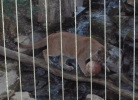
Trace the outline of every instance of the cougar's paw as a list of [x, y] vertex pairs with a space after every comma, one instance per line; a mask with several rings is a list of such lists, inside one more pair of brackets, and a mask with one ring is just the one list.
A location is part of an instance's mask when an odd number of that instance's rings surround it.
[[69, 71], [74, 70], [74, 68], [73, 67], [68, 65], [64, 65], [64, 69], [65, 69]]

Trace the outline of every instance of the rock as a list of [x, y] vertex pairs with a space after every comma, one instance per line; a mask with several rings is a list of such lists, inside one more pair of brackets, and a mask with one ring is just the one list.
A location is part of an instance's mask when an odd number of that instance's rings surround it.
[[131, 66], [132, 66], [132, 61], [133, 57], [132, 59], [130, 55], [128, 52], [124, 52], [122, 59], [122, 63], [121, 61], [122, 65], [122, 71], [124, 72], [128, 72], [129, 71]]
[[123, 11], [125, 12], [125, 15], [133, 15], [134, 9], [132, 5], [131, 6], [132, 3], [131, 1], [131, 4], [129, 4], [130, 2], [128, 4], [127, 0], [123, 0], [122, 4], [121, 2], [122, 10]]
[[18, 71], [17, 73], [18, 67], [18, 62], [17, 61], [7, 60], [7, 67], [6, 65], [7, 69], [7, 74], [8, 80], [8, 84], [6, 82], [7, 81], [6, 78], [5, 66], [5, 62], [3, 61], [0, 62], [0, 100], [5, 100], [3, 99], [7, 97], [7, 93], [5, 92], [7, 92], [6, 87], [7, 84], [8, 86], [9, 92], [10, 97], [12, 94], [13, 93], [15, 93], [12, 91], [16, 91], [17, 87], [19, 90], [19, 84]]
[[[96, 35], [101, 37], [104, 38], [104, 15], [100, 14], [93, 14], [92, 17], [92, 25], [91, 26], [93, 27], [91, 27], [93, 35]], [[107, 28], [106, 32], [107, 36], [106, 34], [107, 38], [112, 38], [109, 36], [113, 36], [110, 34], [113, 33], [114, 29], [116, 28], [113, 24], [108, 16], [106, 16], [106, 30]]]
[[9, 34], [11, 39], [15, 38], [16, 36], [17, 38], [16, 25], [14, 22], [10, 21], [10, 26], [9, 27], [8, 34]]
[[[124, 42], [127, 43], [125, 42], [130, 43], [132, 44], [134, 39], [134, 35], [133, 37], [134, 31], [134, 21], [133, 17], [129, 16], [121, 16], [121, 33], [122, 41], [126, 41]], [[135, 35], [135, 39], [137, 43], [138, 41], [138, 23], [137, 25], [138, 19], [137, 21], [138, 17], [137, 15], [136, 17], [136, 21], [135, 24], [136, 22]], [[119, 27], [118, 18], [118, 16], [112, 16], [110, 17], [113, 23], [117, 25], [117, 27]], [[114, 30], [114, 35], [118, 37], [119, 33], [119, 32], [118, 28], [115, 32]]]
[[[83, 36], [89, 36], [89, 30], [88, 32], [89, 26], [89, 16], [82, 16], [78, 19], [77, 24], [77, 29], [76, 27], [77, 31], [77, 34]], [[75, 32], [75, 28], [74, 27], [72, 28], [67, 29], [68, 32], [73, 33]]]
[[[117, 25], [118, 28], [119, 26], [119, 16], [117, 15], [113, 16], [109, 16], [112, 22], [116, 25]], [[129, 16], [121, 16], [121, 26], [122, 26], [126, 25], [129, 19]]]
[[[22, 92], [22, 98], [23, 96], [22, 100], [36, 100], [33, 98], [31, 98], [28, 92]], [[21, 92], [16, 92], [14, 96], [10, 98], [12, 99], [10, 100], [21, 100]]]
[[[103, 39], [104, 39], [104, 15], [99, 13], [93, 13], [92, 15], [91, 28], [93, 37], [95, 34], [95, 37], [99, 37]], [[89, 22], [89, 16], [81, 16], [78, 21], [77, 24], [77, 34], [83, 36], [88, 36], [90, 35], [89, 28], [90, 28], [89, 25], [90, 25]], [[106, 32], [107, 34], [107, 38], [112, 38], [110, 37], [114, 34], [110, 34], [115, 31], [113, 30], [116, 29], [115, 25], [114, 25], [108, 16], [105, 17], [107, 17], [106, 20], [107, 20], [106, 23], [107, 28]], [[66, 31], [73, 33], [74, 33], [74, 28], [70, 28]], [[103, 44], [103, 41], [102, 42]]]
[[[7, 67], [8, 72], [9, 71], [13, 70], [17, 70], [18, 66], [17, 68], [18, 64], [17, 61], [11, 61], [7, 60], [7, 65], [6, 63]], [[6, 62], [2, 61], [0, 63], [0, 71], [5, 71], [5, 63]]]
[[[59, 23], [60, 21], [60, 15], [59, 11], [60, 13], [59, 6], [59, 1], [51, 0], [47, 0], [47, 3], [48, 7], [47, 5], [48, 11], [48, 15], [47, 13], [48, 17], [48, 23], [49, 25]], [[62, 4], [61, 8], [62, 6], [62, 21], [67, 17], [71, 17], [74, 10], [74, 1], [66, 0], [61, 0]], [[41, 9], [43, 9], [40, 13], [39, 11], [38, 18], [38, 22], [42, 22], [45, 23], [45, 0], [39, 0], [39, 3], [38, 4]]]
[[[60, 13], [59, 5], [59, 1], [51, 0], [47, 0], [47, 3], [48, 7], [47, 5], [48, 12], [47, 10], [48, 14], [47, 13], [48, 17], [47, 15], [48, 21], [48, 29], [51, 30], [55, 29], [55, 27], [59, 27], [60, 19], [60, 15], [59, 11]], [[61, 5], [62, 17], [62, 23], [70, 18], [73, 17], [74, 9], [74, 1], [68, 0], [61, 0], [62, 6]], [[46, 24], [45, 21], [46, 23], [45, 18], [46, 20], [45, 11], [45, 0], [39, 0], [39, 4], [38, 4], [41, 9], [44, 9], [38, 13], [38, 22], [42, 23], [42, 28], [45, 32], [46, 28]], [[83, 5], [83, 0], [76, 0], [76, 7], [82, 7]], [[77, 14], [78, 16], [78, 13]]]
[[[97, 10], [103, 10], [104, 6], [104, 0], [92, 0], [91, 3], [91, 8], [93, 9], [97, 9], [95, 10], [99, 9]], [[82, 4], [86, 7], [89, 7], [89, 0], [83, 0], [84, 2], [84, 4]], [[107, 2], [108, 2], [108, 1], [107, 0]]]
[[[23, 36], [21, 35], [21, 36], [19, 36], [19, 43], [23, 43], [23, 44], [29, 44], [31, 41], [28, 36]], [[20, 48], [20, 52], [24, 52], [28, 50], [23, 48]], [[14, 39], [15, 42], [18, 42], [17, 38]], [[19, 48], [17, 47], [17, 48]], [[18, 45], [17, 45], [18, 46]]]
[[79, 15], [83, 10], [84, 12], [85, 7], [77, 7], [76, 16]]
[[18, 68], [18, 62], [16, 61], [10, 61], [7, 63], [8, 71], [14, 70], [17, 70]]
[[[119, 1], [117, 0], [109, 0], [105, 3], [107, 4], [107, 9], [106, 7], [107, 11], [107, 15], [111, 16], [118, 15], [119, 15]], [[121, 3], [121, 14], [123, 10], [124, 15], [125, 14], [126, 15], [133, 15], [134, 11], [134, 7], [133, 9], [134, 4], [134, 0], [122, 0]], [[137, 12], [138, 8], [137, 5], [138, 7], [138, 1], [136, 0], [135, 3], [136, 1], [135, 5], [136, 3], [136, 14], [138, 14], [138, 10]]]
[[[13, 90], [18, 86], [16, 85], [18, 84], [14, 85], [16, 82], [18, 78], [17, 71], [18, 66], [17, 62], [12, 62], [12, 63], [7, 60], [7, 66], [6, 66], [8, 69], [7, 68], [8, 72], [7, 71], [8, 79], [8, 86], [9, 92], [10, 94], [11, 90]], [[4, 100], [2, 99], [7, 97], [6, 91], [6, 87], [7, 83], [6, 82], [6, 77], [5, 68], [4, 61], [1, 65], [0, 63], [0, 99], [2, 100]]]
[[107, 62], [107, 67], [112, 71], [118, 73], [119, 71], [119, 48], [112, 45], [107, 45], [108, 51], [110, 55], [109, 56], [106, 61], [107, 61], [106, 64]]
[[[28, 44], [30, 43], [29, 37], [21, 35], [19, 37], [19, 43], [23, 43]], [[15, 37], [14, 42], [18, 42], [18, 39], [16, 38]]]
[[[92, 94], [92, 100], [105, 100], [97, 95], [93, 94]], [[87, 95], [85, 100], [91, 100], [91, 94], [89, 94]]]
[[[127, 4], [128, 4], [134, 7], [134, 0], [126, 0]], [[138, 1], [136, 0], [135, 1], [136, 9], [136, 13], [137, 15], [137, 11], [138, 7], [137, 8], [138, 4]]]
[[[128, 21], [127, 19], [126, 22], [127, 24], [124, 23], [122, 26], [121, 35], [123, 39], [126, 39], [127, 38], [131, 40], [131, 41], [135, 40], [133, 39], [134, 35], [133, 37], [134, 32], [134, 22], [132, 21], [134, 21], [133, 17], [129, 17]], [[135, 29], [136, 34], [135, 38], [137, 42], [138, 40], [138, 24], [136, 24], [136, 29], [135, 27], [136, 31]], [[138, 20], [138, 16], [136, 16], [136, 22], [135, 23], [137, 23], [138, 22], [137, 18]]]
[[12, 39], [17, 36], [16, 28], [16, 24], [14, 20], [13, 22], [9, 17], [6, 16], [4, 19], [5, 24], [4, 28], [5, 26], [5, 33], [9, 33], [6, 35]]
[[134, 0], [127, 0], [127, 3], [133, 6], [134, 4]]
[[107, 6], [106, 11], [107, 9], [107, 15], [111, 16], [118, 15], [119, 11], [119, 1], [117, 0], [109, 0], [111, 1], [107, 2]]
[[83, 0], [76, 0], [76, 6], [78, 7], [82, 7], [83, 5]]
[[[31, 44], [32, 43], [32, 34], [29, 35], [29, 36], [23, 36], [23, 35], [21, 35], [19, 36], [19, 43], [22, 43], [22, 44]], [[34, 42], [40, 41], [42, 38], [40, 34], [35, 32], [35, 31], [33, 35], [35, 38], [34, 38]], [[22, 52], [22, 53], [27, 53], [27, 54], [32, 51], [32, 49], [29, 50], [28, 49], [22, 48], [20, 47], [20, 52]], [[18, 42], [17, 38], [14, 39], [14, 42]], [[17, 45], [17, 46], [19, 46]], [[19, 48], [17, 47], [17, 48]]]
[[77, 34], [82, 36], [89, 35], [88, 31], [86, 31], [89, 27], [89, 23], [86, 21], [80, 21], [78, 24], [77, 30]]
[[[134, 44], [132, 43], [127, 43], [129, 47], [130, 46], [132, 48], [134, 48]], [[135, 49], [138, 50], [138, 43], [135, 43]]]

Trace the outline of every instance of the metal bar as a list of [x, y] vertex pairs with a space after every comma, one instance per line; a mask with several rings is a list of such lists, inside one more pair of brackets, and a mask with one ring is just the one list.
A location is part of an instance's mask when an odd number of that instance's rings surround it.
[[76, 89], [77, 94], [76, 92], [77, 96], [77, 100], [78, 100], [78, 66], [77, 68], [78, 63], [77, 52], [77, 29], [76, 31], [77, 27], [76, 24], [77, 26], [76, 13], [76, 0], [74, 0], [74, 12], [75, 20], [74, 18], [75, 22], [75, 41], [76, 49], [75, 47], [76, 53], [76, 87], [77, 91]]
[[[90, 62], [92, 62], [92, 38], [91, 25], [91, 0], [89, 0], [89, 21], [90, 31], [89, 29], [90, 33]], [[92, 68], [92, 67], [90, 67], [90, 73], [91, 83], [90, 81], [91, 91], [91, 100], [92, 100], [92, 86], [93, 88], [92, 83], [92, 70], [91, 72]], [[92, 65], [92, 63], [90, 63], [90, 66], [93, 66]]]
[[7, 100], [9, 100], [9, 91], [8, 86], [9, 88], [8, 83], [8, 77], [7, 66], [7, 62], [6, 53], [6, 49], [5, 36], [5, 30], [4, 25], [5, 25], [4, 21], [4, 17], [3, 6], [3, 0], [1, 0], [1, 4], [2, 18], [2, 22], [3, 30], [3, 34], [4, 48], [4, 53], [5, 63], [5, 67], [6, 81], [6, 86], [7, 96]]
[[133, 46], [133, 100], [135, 100], [135, 27], [136, 29], [135, 22], [135, 16], [136, 10], [135, 12], [136, 6], [135, 2], [137, 1], [134, 0], [134, 35], [133, 39], [134, 37]]
[[107, 100], [107, 92], [106, 79], [107, 81], [106, 74], [107, 73], [106, 70], [107, 69], [106, 66], [107, 68], [106, 61], [106, 54], [107, 56], [106, 51], [107, 50], [106, 43], [107, 45], [106, 40], [106, 0], [104, 0], [104, 43], [105, 51], [104, 49], [105, 53], [105, 57], [104, 58], [105, 62], [104, 60], [105, 64], [105, 100]]
[[47, 39], [46, 37], [47, 49], [47, 59], [48, 73], [48, 82], [49, 96], [49, 100], [51, 100], [51, 99], [50, 90], [51, 92], [50, 87], [50, 76], [49, 63], [49, 50], [48, 37], [48, 9], [47, 5], [48, 7], [47, 0], [45, 0], [45, 8], [46, 22], [46, 35]]
[[20, 58], [20, 54], [19, 41], [19, 34], [18, 21], [18, 7], [17, 3], [18, 5], [17, 0], [15, 0], [15, 4], [16, 14], [16, 27], [17, 31], [16, 29], [17, 34], [18, 48], [18, 58], [19, 70], [20, 84], [20, 90], [21, 100], [23, 99], [22, 92], [22, 83], [21, 78], [22, 80], [21, 71], [21, 67]]
[[119, 100], [121, 100], [121, 0], [119, 0]]
[[61, 46], [61, 56], [60, 54], [61, 59], [61, 63], [62, 77], [62, 100], [64, 100], [64, 84], [63, 71], [63, 54], [62, 41], [62, 15], [61, 11], [62, 13], [61, 8], [61, 0], [59, 0], [59, 4], [60, 16], [60, 32]]
[[33, 33], [34, 35], [33, 30], [33, 20], [32, 7], [32, 0], [30, 0], [30, 5], [31, 19], [31, 24], [32, 38], [32, 44], [33, 58], [33, 64], [34, 78], [34, 86], [35, 96], [35, 100], [36, 100], [36, 79], [35, 74], [36, 76], [35, 69], [35, 65], [34, 52], [34, 38]]

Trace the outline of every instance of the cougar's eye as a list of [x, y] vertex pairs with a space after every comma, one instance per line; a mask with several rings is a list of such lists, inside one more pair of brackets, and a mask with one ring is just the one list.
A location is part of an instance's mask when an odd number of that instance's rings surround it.
[[97, 52], [98, 55], [102, 53], [101, 49], [100, 51], [99, 49]]

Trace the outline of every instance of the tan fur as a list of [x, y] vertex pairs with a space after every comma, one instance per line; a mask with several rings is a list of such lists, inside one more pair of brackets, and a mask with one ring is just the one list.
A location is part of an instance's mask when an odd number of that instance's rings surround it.
[[[85, 37], [77, 35], [77, 53], [78, 63], [81, 69], [85, 76], [88, 76], [89, 74], [86, 70], [86, 63], [85, 65], [86, 60], [90, 58], [90, 39], [89, 37]], [[72, 59], [76, 58], [75, 47], [76, 49], [75, 40], [75, 35], [67, 32], [62, 32], [62, 47], [64, 56], [68, 56], [67, 57]], [[61, 42], [60, 33], [52, 33], [54, 34], [50, 34], [48, 37], [49, 52], [49, 56], [60, 56], [61, 52]], [[91, 42], [92, 44], [92, 55], [93, 55], [92, 59], [95, 60], [101, 61], [103, 64], [104, 60], [104, 46], [99, 43], [99, 42], [94, 39], [93, 38]], [[46, 45], [46, 41], [47, 37], [42, 40], [34, 44], [34, 49], [37, 49]], [[43, 54], [46, 62], [47, 62], [47, 50], [45, 50], [47, 49], [43, 50]], [[20, 44], [21, 47], [26, 48], [32, 48], [32, 47], [31, 43], [30, 45], [26, 45]]]

